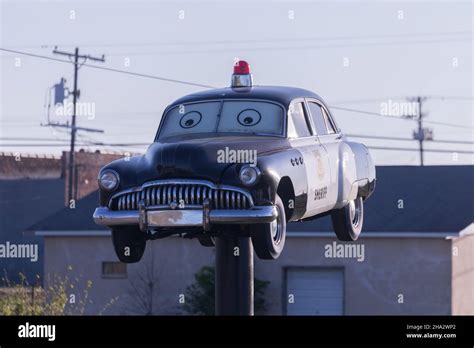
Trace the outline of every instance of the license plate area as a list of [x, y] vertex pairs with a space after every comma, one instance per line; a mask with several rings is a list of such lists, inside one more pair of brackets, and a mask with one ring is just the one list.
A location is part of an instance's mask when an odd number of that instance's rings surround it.
[[203, 222], [203, 214], [202, 210], [149, 210], [146, 212], [147, 216], [147, 223], [149, 227], [159, 227], [182, 226], [202, 226]]

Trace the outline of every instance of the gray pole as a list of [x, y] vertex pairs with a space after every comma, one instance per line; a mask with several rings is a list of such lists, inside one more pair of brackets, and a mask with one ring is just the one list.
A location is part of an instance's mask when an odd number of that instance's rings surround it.
[[73, 112], [71, 126], [71, 139], [69, 159], [69, 172], [68, 195], [68, 202], [76, 198], [73, 194], [73, 190], [74, 164], [74, 154], [76, 131], [76, 108], [77, 98], [78, 90], [77, 92], [78, 68], [79, 48], [76, 47], [75, 51], [74, 66], [74, 80], [73, 103]]
[[248, 316], [254, 314], [254, 275], [253, 250], [250, 237], [243, 237], [228, 235], [224, 234], [216, 238], [215, 297], [215, 309], [216, 315], [237, 315]]
[[418, 96], [417, 100], [418, 104], [418, 135], [420, 158], [420, 165], [424, 167], [424, 156], [423, 149], [424, 133], [422, 121], [423, 114], [422, 113], [422, 98]]
[[[74, 172], [75, 158], [74, 154], [75, 142], [76, 133], [78, 129], [76, 126], [76, 120], [77, 110], [76, 105], [79, 93], [78, 88], [78, 78], [79, 62], [79, 58], [87, 60], [91, 60], [101, 62], [105, 62], [104, 55], [100, 58], [89, 56], [91, 55], [79, 55], [79, 48], [77, 47], [75, 48], [75, 52], [74, 54], [57, 50], [56, 46], [52, 53], [70, 57], [74, 57], [74, 80], [73, 103], [73, 112], [71, 126], [71, 139], [69, 159], [69, 163], [68, 196], [68, 203], [72, 199], [76, 199], [76, 191], [73, 196], [74, 176]], [[82, 130], [95, 131], [99, 130], [85, 129]], [[65, 126], [63, 125], [54, 125], [57, 126]]]

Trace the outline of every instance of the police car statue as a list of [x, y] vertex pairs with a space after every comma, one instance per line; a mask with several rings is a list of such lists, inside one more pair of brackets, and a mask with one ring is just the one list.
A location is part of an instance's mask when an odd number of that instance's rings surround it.
[[286, 227], [289, 222], [312, 219], [327, 215], [331, 216], [335, 234], [341, 241], [355, 241], [360, 235], [364, 217], [364, 202], [375, 189], [375, 168], [368, 149], [362, 144], [346, 140], [325, 103], [319, 96], [308, 90], [290, 87], [254, 86], [248, 63], [242, 60], [235, 63], [230, 88], [213, 89], [188, 95], [177, 100], [165, 109], [154, 141], [143, 155], [114, 161], [102, 168], [99, 174], [100, 206], [94, 212], [93, 219], [98, 224], [107, 226], [112, 230], [113, 242], [118, 258], [123, 262], [131, 263], [139, 261], [144, 253], [146, 242], [176, 234], [190, 238], [197, 238], [203, 246], [213, 246], [215, 237], [223, 233], [235, 233], [250, 237], [256, 254], [262, 259], [276, 259], [281, 253], [285, 243]]

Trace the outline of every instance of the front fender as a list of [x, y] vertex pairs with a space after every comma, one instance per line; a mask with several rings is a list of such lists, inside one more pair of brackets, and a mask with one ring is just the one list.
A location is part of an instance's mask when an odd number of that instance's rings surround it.
[[116, 189], [111, 191], [102, 190], [99, 185], [100, 206], [106, 206], [111, 196], [115, 193], [128, 188], [136, 186], [140, 183], [136, 182], [138, 177], [137, 172], [140, 170], [137, 168], [144, 168], [140, 165], [143, 160], [143, 156], [134, 156], [120, 159], [113, 161], [100, 169], [99, 173], [99, 177], [104, 170], [109, 169], [114, 170], [119, 176], [119, 185]]
[[294, 201], [291, 206], [294, 208], [293, 217], [296, 219], [304, 215], [306, 208], [308, 186], [307, 185], [307, 178], [305, 164], [301, 163], [297, 165], [292, 164], [292, 160], [299, 158], [303, 158], [303, 154], [296, 148], [292, 148], [287, 150], [271, 154], [258, 159], [258, 165], [264, 174], [266, 178], [265, 182], [269, 191], [269, 199], [274, 203], [276, 199], [276, 195], [280, 185], [282, 178], [288, 178], [292, 186], [291, 190], [294, 192]]

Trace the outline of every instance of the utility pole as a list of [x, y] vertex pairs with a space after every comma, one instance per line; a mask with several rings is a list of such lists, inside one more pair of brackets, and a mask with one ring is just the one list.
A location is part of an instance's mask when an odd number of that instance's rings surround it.
[[424, 159], [423, 146], [424, 136], [422, 119], [424, 115], [422, 113], [422, 99], [419, 95], [417, 98], [418, 110], [418, 139], [419, 143], [420, 161], [420, 166], [424, 166]]
[[433, 133], [431, 129], [423, 127], [423, 119], [428, 113], [424, 113], [422, 109], [423, 103], [428, 97], [418, 96], [414, 98], [410, 98], [408, 99], [417, 104], [417, 112], [416, 116], [412, 115], [405, 115], [404, 117], [408, 118], [412, 118], [416, 117], [417, 125], [418, 123], [418, 128], [413, 133], [413, 139], [418, 141], [419, 145], [420, 162], [420, 166], [424, 166], [424, 148], [423, 148], [425, 140], [433, 140]]
[[[77, 100], [81, 92], [78, 89], [78, 71], [81, 65], [85, 63], [88, 59], [89, 60], [100, 62], [105, 62], [104, 55], [99, 58], [88, 55], [79, 55], [79, 47], [76, 47], [74, 53], [70, 53], [57, 50], [56, 46], [52, 53], [65, 56], [69, 58], [74, 57], [74, 79], [73, 102], [73, 111], [71, 123], [71, 138], [69, 160], [68, 200], [69, 203], [72, 199], [76, 199], [76, 192], [73, 193], [74, 174], [75, 158], [74, 154], [76, 134], [78, 129], [76, 126], [77, 106]], [[83, 62], [80, 64], [78, 59], [83, 59]]]

